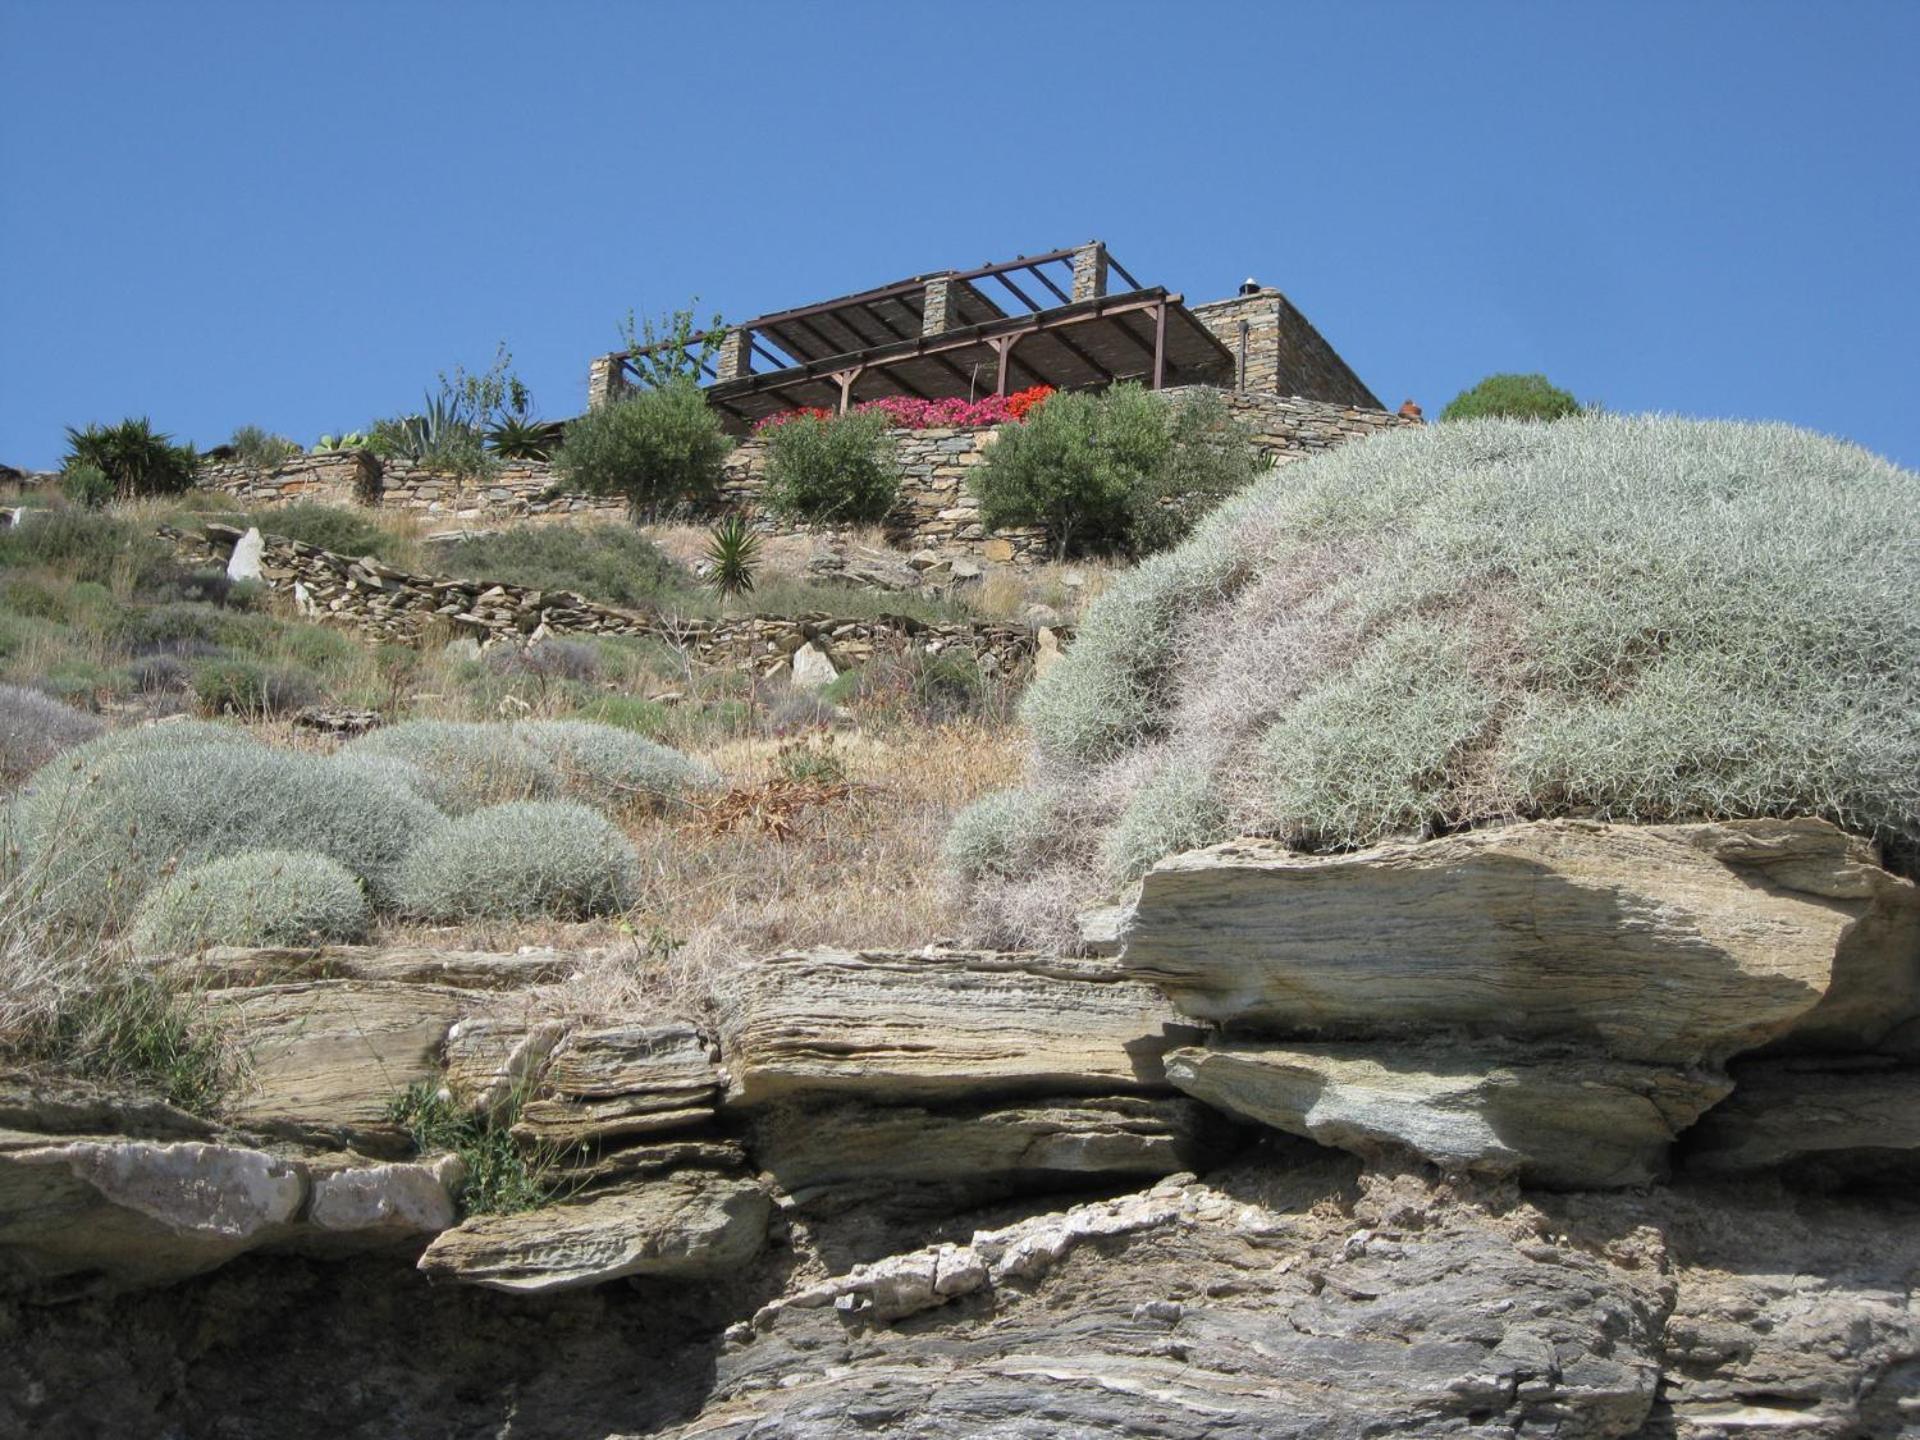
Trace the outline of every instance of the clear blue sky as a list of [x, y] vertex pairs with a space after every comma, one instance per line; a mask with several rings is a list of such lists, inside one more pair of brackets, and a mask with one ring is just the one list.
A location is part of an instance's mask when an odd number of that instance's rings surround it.
[[910, 275], [1102, 238], [1142, 281], [1216, 299], [1250, 274], [1284, 289], [1390, 406], [1416, 396], [1430, 411], [1490, 370], [1535, 370], [1615, 410], [1790, 419], [1920, 465], [1920, 132], [1913, 107], [1920, 60], [1920, 4], [1222, 4], [710, 5], [0, 0], [0, 463], [51, 468], [66, 425], [138, 414], [205, 447], [248, 421], [309, 441], [415, 405], [441, 368], [484, 367], [503, 338], [547, 415], [580, 409], [589, 355], [616, 347], [619, 316], [702, 300], [740, 317]]

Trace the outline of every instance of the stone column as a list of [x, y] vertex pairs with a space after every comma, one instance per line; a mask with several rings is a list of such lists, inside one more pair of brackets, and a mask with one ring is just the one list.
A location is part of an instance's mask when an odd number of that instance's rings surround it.
[[1078, 302], [1104, 296], [1107, 292], [1108, 257], [1104, 245], [1096, 240], [1074, 251], [1072, 297], [1073, 301]]
[[588, 409], [593, 410], [620, 396], [629, 388], [624, 368], [624, 353], [616, 352], [596, 357], [591, 361], [588, 390]]
[[955, 327], [958, 319], [954, 281], [948, 276], [928, 281], [926, 285], [923, 312], [923, 335], [941, 334]]
[[740, 327], [734, 327], [727, 330], [718, 350], [716, 360], [717, 382], [739, 379], [752, 373], [751, 332]]

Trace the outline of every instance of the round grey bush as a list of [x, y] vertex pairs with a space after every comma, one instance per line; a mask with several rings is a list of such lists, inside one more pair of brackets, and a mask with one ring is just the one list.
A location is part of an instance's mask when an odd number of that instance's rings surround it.
[[134, 912], [129, 932], [134, 952], [144, 955], [186, 954], [213, 945], [291, 945], [357, 942], [367, 937], [373, 916], [360, 882], [344, 866], [324, 855], [310, 852], [258, 851], [183, 869], [148, 892]]
[[433, 804], [411, 792], [397, 791], [318, 756], [288, 753], [249, 743], [235, 744], [182, 728], [181, 744], [144, 743], [76, 767], [64, 756], [34, 775], [15, 810], [25, 847], [50, 878], [46, 905], [58, 918], [95, 923], [123, 918], [162, 870], [259, 850], [306, 850], [330, 856], [362, 881], [376, 906], [390, 902], [401, 860], [445, 818]]
[[560, 791], [560, 777], [549, 759], [521, 741], [511, 724], [501, 723], [418, 720], [380, 728], [348, 744], [340, 754], [389, 756], [412, 763], [424, 775], [429, 798], [449, 813], [462, 814], [490, 804], [549, 797]]
[[638, 855], [625, 835], [595, 810], [570, 802], [534, 801], [494, 806], [445, 822], [409, 856], [401, 875], [402, 905], [409, 914], [433, 921], [544, 916], [572, 920], [624, 911], [636, 901], [640, 876]]
[[430, 777], [419, 765], [394, 755], [381, 754], [345, 748], [335, 753], [328, 762], [336, 768], [364, 778], [387, 791], [404, 791], [423, 797], [430, 797], [434, 788]]
[[1056, 868], [1043, 880], [1091, 902], [1171, 850], [1238, 833], [1269, 834], [1299, 848], [1329, 850], [1523, 817], [1574, 814], [1641, 822], [1799, 813], [1818, 815], [1884, 842], [1895, 862], [1911, 869], [1920, 847], [1920, 478], [1857, 447], [1784, 426], [1589, 415], [1555, 422], [1469, 421], [1392, 432], [1278, 471], [1228, 501], [1183, 545], [1124, 574], [1094, 605], [1067, 657], [1031, 688], [1022, 706], [1034, 746], [1029, 788], [1058, 800], [1030, 849]]
[[0, 780], [24, 777], [59, 754], [99, 735], [103, 728], [101, 721], [30, 688], [0, 683]]
[[516, 739], [556, 769], [564, 792], [595, 804], [659, 806], [678, 798], [689, 790], [713, 785], [717, 778], [711, 768], [676, 751], [619, 727], [588, 721], [521, 721], [512, 726]]

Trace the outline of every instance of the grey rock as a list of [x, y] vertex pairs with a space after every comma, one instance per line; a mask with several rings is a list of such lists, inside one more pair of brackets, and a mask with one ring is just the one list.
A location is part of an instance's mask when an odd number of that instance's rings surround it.
[[1736, 1175], [1783, 1169], [1834, 1183], [1864, 1180], [1907, 1183], [1920, 1177], [1920, 1070], [1909, 1066], [1846, 1064], [1838, 1061], [1780, 1060], [1741, 1064], [1733, 1096], [1708, 1114], [1687, 1139], [1685, 1166], [1689, 1173]]
[[1128, 973], [1164, 988], [1186, 1013], [1265, 1034], [1338, 1038], [1426, 1034], [1439, 1027], [1517, 1036], [1585, 1038], [1624, 1058], [1683, 1064], [1716, 1060], [1793, 1035], [1805, 1044], [1871, 1046], [1893, 1034], [1920, 1006], [1920, 906], [1914, 885], [1879, 868], [1868, 845], [1819, 820], [1756, 820], [1731, 823], [1637, 827], [1574, 821], [1539, 822], [1333, 856], [1299, 855], [1267, 841], [1237, 841], [1161, 861], [1145, 876], [1120, 961]]
[[1565, 1053], [1555, 1056], [1505, 1049], [1358, 1043], [1285, 1047], [1254, 1042], [1218, 1042], [1206, 1048], [1177, 1049], [1167, 1056], [1167, 1076], [1182, 1090], [1235, 1115], [1368, 1158], [1410, 1154], [1447, 1170], [1517, 1176], [1528, 1184], [1575, 1190], [1645, 1184], [1666, 1174], [1668, 1149], [1676, 1135], [1732, 1089], [1725, 1077]]

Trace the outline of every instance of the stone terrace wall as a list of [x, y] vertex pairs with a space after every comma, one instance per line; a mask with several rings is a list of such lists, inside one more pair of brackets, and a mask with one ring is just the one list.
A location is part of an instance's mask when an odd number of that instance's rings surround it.
[[[497, 582], [405, 572], [367, 558], [357, 559], [282, 537], [265, 536], [261, 579], [272, 590], [288, 594], [305, 617], [351, 629], [377, 642], [417, 643], [439, 629], [487, 644], [519, 643], [553, 634], [651, 637], [685, 650], [698, 663], [771, 676], [787, 666], [791, 655], [810, 642], [842, 671], [882, 653], [954, 651], [971, 655], [984, 675], [1018, 678], [1030, 670], [1041, 641], [1035, 628], [1015, 623], [931, 624], [900, 615], [855, 620], [819, 614], [690, 620], [631, 611], [595, 603], [571, 592], [539, 590]], [[230, 526], [207, 524], [201, 537], [170, 529], [162, 531], [197, 558], [225, 565], [241, 532]], [[1049, 641], [1065, 643], [1070, 632], [1056, 628]]]
[[[549, 521], [583, 517], [618, 519], [626, 510], [619, 500], [556, 493], [553, 468], [545, 462], [513, 462], [482, 481], [459, 481], [405, 461], [381, 462], [365, 451], [296, 457], [268, 473], [236, 461], [206, 467], [200, 483], [249, 506], [301, 501], [378, 504], [460, 522]], [[961, 551], [1004, 563], [1027, 564], [1046, 558], [1046, 534], [1039, 526], [988, 531], [965, 481], [998, 436], [994, 426], [889, 431], [903, 471], [900, 501], [886, 528], [893, 543], [909, 550]], [[1382, 410], [1251, 391], [1218, 391], [1274, 463], [1287, 463], [1390, 428], [1421, 423]], [[719, 501], [724, 509], [752, 508], [770, 533], [793, 533], [806, 527], [780, 527], [764, 510], [767, 441], [751, 436], [741, 441], [725, 463]], [[1170, 397], [1202, 388], [1168, 389]]]

